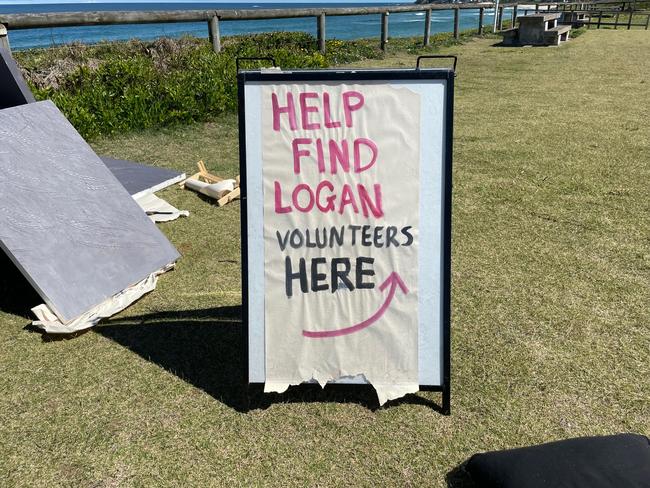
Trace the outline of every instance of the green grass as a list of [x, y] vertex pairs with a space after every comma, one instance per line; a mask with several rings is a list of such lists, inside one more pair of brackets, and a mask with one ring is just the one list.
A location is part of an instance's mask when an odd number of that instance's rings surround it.
[[[440, 401], [436, 393], [424, 393], [376, 410], [370, 393], [363, 391], [330, 392], [307, 388], [254, 400], [254, 410], [244, 414], [236, 379], [242, 369], [239, 272], [239, 203], [218, 209], [191, 192], [173, 188], [161, 193], [169, 202], [192, 212], [190, 217], [160, 226], [184, 255], [175, 271], [162, 277], [158, 289], [121, 314], [74, 340], [43, 342], [40, 335], [23, 330], [27, 317], [0, 311], [0, 478], [6, 486], [421, 486], [446, 486], [445, 476], [474, 452], [524, 445], [575, 436], [634, 431], [650, 436], [650, 318], [648, 310], [650, 283], [650, 133], [649, 128], [650, 38], [645, 31], [591, 31], [559, 48], [493, 48], [494, 39], [478, 40], [443, 51], [459, 55], [455, 113], [452, 327], [452, 417], [441, 416], [420, 400]], [[237, 174], [237, 117], [227, 114], [213, 122], [96, 140], [93, 147], [98, 151], [191, 172], [199, 158], [224, 177]], [[414, 55], [395, 51], [383, 59], [356, 63], [367, 66], [414, 66]], [[451, 478], [452, 486], [470, 486], [459, 472]]]

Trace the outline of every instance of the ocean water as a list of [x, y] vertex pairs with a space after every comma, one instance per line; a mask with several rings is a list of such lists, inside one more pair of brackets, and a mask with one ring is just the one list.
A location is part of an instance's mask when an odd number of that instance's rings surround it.
[[[114, 41], [136, 38], [147, 40], [163, 37], [179, 37], [186, 35], [208, 38], [208, 31], [206, 22], [189, 23], [147, 24], [34, 29], [9, 31], [11, 48], [17, 50], [58, 45], [73, 42], [94, 43], [104, 40]], [[367, 5], [361, 2], [354, 3], [326, 4], [317, 2], [284, 4], [278, 3], [157, 3], [135, 3], [102, 3], [50, 4], [0, 5], [0, 16], [4, 13], [135, 10], [223, 9], [234, 8], [244, 9], [267, 8], [356, 6]], [[222, 36], [241, 34], [280, 31], [301, 31], [316, 35], [316, 20], [312, 18], [298, 19], [249, 20], [243, 21], [221, 21], [220, 26]], [[326, 32], [328, 39], [378, 38], [380, 34], [380, 15], [327, 17]], [[422, 36], [424, 28], [424, 12], [391, 14], [389, 18], [389, 37]], [[431, 33], [449, 32], [453, 30], [453, 11], [432, 11]], [[460, 30], [478, 27], [478, 10], [461, 11]], [[491, 26], [493, 16], [492, 10], [485, 10], [484, 23]], [[504, 13], [504, 19], [510, 18]]]

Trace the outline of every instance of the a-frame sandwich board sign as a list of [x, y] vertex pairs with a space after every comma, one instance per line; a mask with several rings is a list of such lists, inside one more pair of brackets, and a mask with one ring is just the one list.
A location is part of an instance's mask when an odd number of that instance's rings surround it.
[[286, 70], [270, 69], [238, 72], [240, 141], [243, 318], [245, 333], [246, 380], [249, 385], [264, 384], [264, 391], [284, 391], [288, 386], [306, 382], [372, 384], [381, 403], [422, 389], [443, 392], [443, 413], [450, 411], [450, 277], [453, 99], [454, 70], [446, 69], [345, 70]]

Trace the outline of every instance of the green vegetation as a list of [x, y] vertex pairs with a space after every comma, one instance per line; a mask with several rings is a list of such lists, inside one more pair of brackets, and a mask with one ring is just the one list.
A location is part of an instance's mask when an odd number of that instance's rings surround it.
[[[236, 69], [235, 58], [272, 56], [282, 68], [322, 68], [365, 59], [378, 59], [384, 56], [376, 40], [344, 41], [328, 40], [325, 56], [318, 52], [315, 38], [303, 33], [274, 33], [226, 38], [222, 52], [216, 55], [205, 40], [186, 38], [179, 40], [163, 39], [152, 42], [107, 43], [91, 46], [74, 45], [51, 49], [20, 52], [16, 56], [39, 99], [51, 98], [85, 138], [90, 139], [103, 135], [123, 133], [130, 130], [169, 126], [174, 124], [213, 120], [225, 113], [235, 113], [237, 104]], [[466, 41], [471, 35], [468, 31], [457, 41], [449, 34], [440, 34], [433, 37], [429, 51]], [[401, 39], [392, 41], [396, 48], [416, 52], [422, 40]], [[243, 67], [258, 67], [248, 64]]]
[[[3, 301], [0, 316], [0, 474], [5, 486], [300, 486], [446, 486], [445, 476], [476, 451], [512, 447], [570, 437], [630, 431], [650, 435], [650, 315], [647, 304], [650, 287], [650, 133], [649, 129], [650, 37], [646, 31], [591, 31], [559, 48], [494, 48], [497, 39], [479, 39], [441, 52], [459, 55], [455, 111], [452, 327], [452, 417], [443, 417], [423, 403], [440, 400], [437, 393], [421, 393], [375, 411], [373, 393], [362, 391], [333, 392], [307, 388], [253, 400], [253, 411], [242, 414], [243, 396], [237, 382], [242, 372], [239, 269], [239, 203], [217, 208], [191, 192], [172, 187], [161, 195], [192, 216], [160, 226], [183, 254], [176, 270], [162, 277], [157, 289], [121, 314], [74, 340], [43, 342], [40, 335], [26, 331], [27, 313]], [[227, 113], [213, 121], [100, 138], [93, 143], [96, 151], [192, 172], [200, 158], [216, 173], [232, 176], [238, 173], [236, 115]], [[395, 48], [383, 58], [356, 62], [354, 66], [413, 67], [415, 57]], [[470, 486], [460, 470], [449, 476], [452, 487]]]

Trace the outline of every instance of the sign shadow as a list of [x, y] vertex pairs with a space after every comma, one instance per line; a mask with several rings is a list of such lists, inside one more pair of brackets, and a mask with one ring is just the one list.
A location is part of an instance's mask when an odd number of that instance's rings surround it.
[[[217, 400], [239, 412], [268, 408], [276, 403], [306, 403], [319, 402], [354, 403], [374, 411], [380, 408], [373, 388], [368, 385], [343, 385], [327, 386], [322, 390], [318, 384], [307, 384], [291, 387], [284, 394], [264, 393], [258, 388], [247, 388], [246, 379], [247, 370], [244, 355], [244, 332], [241, 320], [241, 306], [231, 306], [196, 310], [161, 312], [115, 319], [99, 324], [93, 331], [108, 338], [205, 392]], [[422, 405], [440, 412], [442, 407], [427, 399], [418, 395], [409, 395], [403, 398], [386, 403], [382, 408], [405, 404]]]

